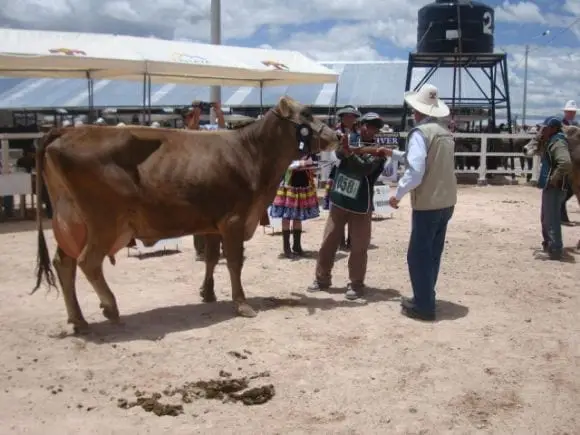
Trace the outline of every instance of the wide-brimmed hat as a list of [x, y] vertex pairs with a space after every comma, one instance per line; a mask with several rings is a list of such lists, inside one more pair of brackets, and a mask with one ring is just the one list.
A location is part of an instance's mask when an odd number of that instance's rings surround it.
[[380, 116], [377, 113], [373, 112], [367, 112], [359, 118], [358, 117], [358, 122], [362, 124], [366, 123], [375, 125], [378, 129], [380, 129], [384, 126], [384, 122]]
[[568, 100], [562, 110], [565, 111], [572, 111], [576, 112], [577, 110], [577, 105], [575, 101], [573, 100]]
[[438, 96], [438, 89], [434, 86], [430, 84], [424, 84], [419, 91], [406, 91], [404, 95], [405, 102], [415, 110], [425, 115], [438, 118], [442, 118], [448, 116], [450, 113], [450, 109]]
[[337, 111], [336, 115], [340, 117], [348, 114], [353, 115], [357, 117], [361, 117], [361, 112], [355, 107], [351, 105], [347, 105]]

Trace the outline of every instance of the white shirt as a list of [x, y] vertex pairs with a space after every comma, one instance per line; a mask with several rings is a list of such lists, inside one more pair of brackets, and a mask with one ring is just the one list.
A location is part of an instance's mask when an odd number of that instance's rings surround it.
[[406, 154], [407, 163], [405, 171], [398, 183], [397, 189], [394, 197], [399, 201], [408, 193], [420, 185], [425, 173], [427, 154], [427, 145], [424, 136], [418, 131], [414, 131], [411, 135], [407, 143], [407, 149], [406, 153], [398, 150], [393, 150], [392, 158], [395, 162], [403, 160]]

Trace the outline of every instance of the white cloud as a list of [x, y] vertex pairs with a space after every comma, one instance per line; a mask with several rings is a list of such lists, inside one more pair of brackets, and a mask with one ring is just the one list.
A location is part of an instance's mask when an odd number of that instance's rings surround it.
[[566, 0], [564, 6], [564, 10], [573, 14], [574, 15], [580, 15], [580, 0]]
[[542, 24], [546, 22], [546, 21], [538, 5], [532, 2], [525, 1], [516, 3], [510, 3], [510, 1], [504, 1], [503, 4], [495, 9], [495, 17], [496, 21], [505, 21], [525, 23], [537, 23]]
[[[379, 60], [382, 45], [389, 44], [405, 51], [414, 51], [417, 35], [417, 10], [427, 4], [427, 0], [336, 0], [332, 1], [324, 0], [222, 0], [223, 40], [253, 37], [258, 30], [265, 38], [255, 42], [256, 46], [294, 49], [320, 60]], [[119, 33], [205, 41], [209, 39], [210, 0], [159, 0], [152, 2], [133, 0], [16, 0], [5, 2], [0, 10], [0, 26]], [[574, 72], [580, 70], [580, 57], [575, 54], [580, 36], [580, 25], [574, 25], [567, 31], [563, 31], [580, 16], [580, 0], [566, 0], [562, 3], [550, 1], [527, 1], [505, 0], [495, 9], [497, 25], [515, 27], [522, 23], [537, 24], [539, 34], [549, 28], [552, 32], [549, 38], [557, 37], [550, 47], [532, 47], [529, 58], [528, 113], [537, 113], [539, 117], [556, 112], [567, 98], [580, 99], [580, 82], [574, 81]], [[524, 46], [510, 46], [500, 40], [495, 44], [510, 53], [509, 72], [513, 112], [521, 112], [523, 82]], [[305, 25], [314, 30], [289, 33], [287, 29]], [[543, 38], [530, 39], [530, 43], [547, 43]], [[570, 48], [554, 46], [566, 43]]]

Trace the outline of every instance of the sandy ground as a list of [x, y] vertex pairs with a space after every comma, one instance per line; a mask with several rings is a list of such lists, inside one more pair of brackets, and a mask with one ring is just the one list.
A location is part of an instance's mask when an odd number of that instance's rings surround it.
[[[430, 325], [400, 316], [399, 296], [411, 294], [405, 259], [411, 209], [406, 199], [393, 218], [375, 222], [367, 283], [370, 287], [367, 302], [348, 302], [342, 297], [346, 280], [346, 258], [340, 253], [335, 269], [335, 289], [315, 296], [303, 291], [313, 278], [314, 259], [280, 260], [281, 238], [259, 230], [247, 246], [247, 263], [242, 276], [250, 302], [261, 311], [256, 319], [233, 318], [228, 275], [222, 259], [216, 273], [217, 305], [201, 305], [197, 289], [203, 277], [203, 266], [193, 261], [191, 237], [183, 238], [179, 254], [141, 260], [119, 253], [117, 266], [106, 265], [106, 275], [117, 297], [125, 325], [119, 328], [103, 321], [96, 296], [80, 273], [78, 283], [79, 300], [94, 332], [86, 338], [69, 336], [62, 297], [42, 290], [30, 297], [36, 251], [36, 234], [31, 223], [0, 224], [0, 295], [1, 337], [0, 409], [1, 433], [38, 434], [276, 434], [311, 433], [362, 434], [576, 434], [580, 433], [580, 264], [534, 261], [533, 252], [540, 244], [538, 219], [539, 191], [529, 187], [463, 187], [450, 228], [439, 287], [440, 320]], [[182, 415], [160, 417], [139, 407], [118, 407], [136, 400], [136, 394], [162, 393], [161, 403], [179, 403], [180, 394], [166, 398], [162, 390], [201, 380], [237, 378], [267, 372], [250, 380], [250, 387], [273, 384], [276, 395], [264, 405], [246, 406], [240, 402], [189, 397], [202, 392], [200, 385], [186, 396]], [[304, 246], [316, 250], [320, 241], [325, 218], [307, 223]], [[573, 246], [580, 237], [580, 228], [564, 228], [566, 246]], [[571, 219], [580, 221], [579, 206], [569, 201]]]

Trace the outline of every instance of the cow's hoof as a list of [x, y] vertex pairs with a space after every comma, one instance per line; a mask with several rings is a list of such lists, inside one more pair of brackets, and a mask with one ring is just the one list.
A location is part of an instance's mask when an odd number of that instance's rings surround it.
[[245, 303], [239, 303], [237, 304], [236, 305], [236, 314], [242, 317], [251, 318], [258, 316], [256, 312], [249, 304]]
[[200, 293], [201, 298], [204, 303], [213, 303], [217, 301], [217, 300], [216, 296], [214, 292], [207, 292], [203, 290], [201, 290]]
[[84, 319], [78, 320], [70, 319], [69, 318], [68, 323], [73, 325], [73, 333], [76, 335], [87, 335], [90, 331], [89, 325]]
[[103, 316], [110, 321], [114, 323], [120, 323], [120, 318], [118, 309], [116, 307], [106, 306], [105, 306], [101, 304], [102, 312]]

